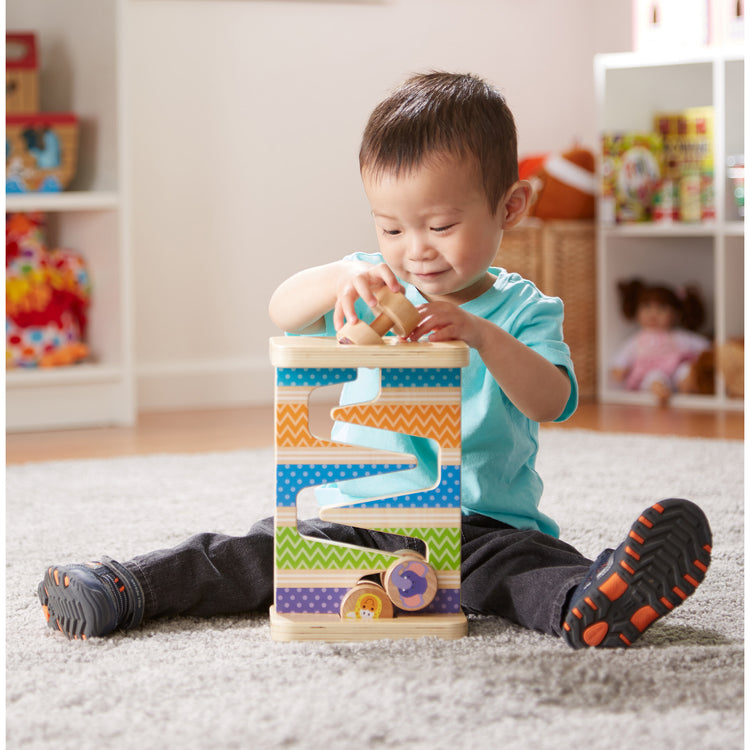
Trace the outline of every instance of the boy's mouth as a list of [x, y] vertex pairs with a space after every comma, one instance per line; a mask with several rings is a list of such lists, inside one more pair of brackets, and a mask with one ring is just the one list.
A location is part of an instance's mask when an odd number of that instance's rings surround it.
[[431, 281], [439, 278], [447, 272], [447, 268], [443, 270], [426, 272], [414, 272], [412, 275], [421, 281]]

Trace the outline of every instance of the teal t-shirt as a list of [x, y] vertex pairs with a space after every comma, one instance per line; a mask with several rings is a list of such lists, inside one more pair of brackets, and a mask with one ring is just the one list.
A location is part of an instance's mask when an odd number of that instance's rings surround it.
[[[559, 526], [538, 509], [543, 483], [535, 468], [538, 445], [539, 424], [527, 418], [506, 397], [476, 351], [471, 349], [469, 366], [462, 369], [462, 442], [461, 501], [463, 514], [481, 514], [521, 529], [536, 529], [553, 536], [559, 536]], [[571, 394], [563, 411], [556, 421], [562, 421], [571, 416], [577, 406], [578, 390], [569, 349], [562, 339], [563, 304], [560, 299], [544, 295], [528, 280], [499, 268], [489, 268], [497, 280], [488, 291], [461, 306], [466, 311], [493, 322], [554, 364], [566, 369], [571, 383]], [[374, 497], [385, 497], [434, 486], [438, 469], [437, 446], [428, 440], [340, 422], [334, 425], [332, 438], [337, 441], [410, 454], [417, 458], [417, 468], [407, 471], [345, 482], [317, 491], [321, 504]], [[341, 404], [369, 401], [377, 395], [379, 388], [379, 370], [361, 369], [356, 380], [346, 384], [341, 395]], [[427, 302], [413, 285], [404, 284], [407, 297], [415, 306]], [[355, 309], [362, 320], [371, 321], [374, 315], [360, 298]], [[381, 255], [358, 253], [348, 257], [376, 264], [384, 261]], [[326, 317], [326, 335], [335, 335], [331, 311]]]

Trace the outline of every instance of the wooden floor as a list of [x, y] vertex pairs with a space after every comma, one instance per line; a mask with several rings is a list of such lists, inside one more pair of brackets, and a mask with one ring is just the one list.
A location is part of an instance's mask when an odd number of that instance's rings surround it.
[[[273, 411], [271, 406], [220, 410], [141, 413], [136, 426], [7, 434], [6, 439], [6, 463], [11, 464], [39, 461], [156, 453], [185, 453], [247, 449], [273, 445]], [[562, 425], [549, 425], [542, 429], [563, 429], [576, 428], [603, 431], [736, 439], [744, 438], [744, 413], [735, 411], [720, 412], [682, 409], [583, 403], [573, 417]], [[322, 420], [329, 407], [316, 406], [316, 419]]]

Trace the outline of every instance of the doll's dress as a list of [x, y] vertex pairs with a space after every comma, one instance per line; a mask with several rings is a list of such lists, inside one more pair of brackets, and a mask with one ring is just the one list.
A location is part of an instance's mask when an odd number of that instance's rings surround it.
[[657, 380], [675, 388], [691, 363], [697, 358], [700, 353], [709, 347], [709, 342], [703, 335], [677, 328], [669, 330], [643, 329], [634, 334], [624, 345], [613, 361], [614, 367], [626, 370], [625, 387], [630, 390], [640, 390], [648, 387]]

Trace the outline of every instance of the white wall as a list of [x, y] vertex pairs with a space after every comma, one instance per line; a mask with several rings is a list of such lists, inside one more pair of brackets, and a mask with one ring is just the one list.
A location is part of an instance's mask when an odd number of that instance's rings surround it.
[[130, 0], [126, 44], [129, 86], [127, 122], [131, 153], [136, 352], [140, 409], [208, 406], [271, 401], [272, 372], [267, 359], [267, 337], [278, 334], [266, 315], [267, 300], [278, 282], [299, 268], [335, 259], [350, 251], [375, 249], [375, 240], [358, 175], [357, 156], [360, 133], [372, 106], [409, 73], [432, 68], [471, 71], [490, 79], [504, 92], [517, 118], [520, 154], [564, 149], [576, 139], [594, 147], [593, 53], [630, 49], [630, 0], [314, 0]]

